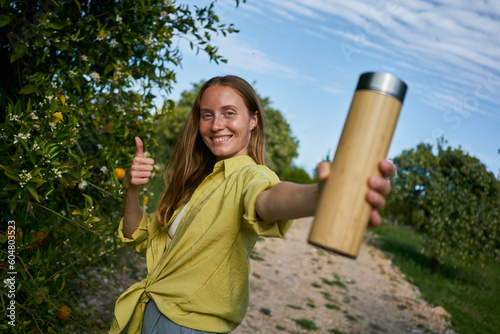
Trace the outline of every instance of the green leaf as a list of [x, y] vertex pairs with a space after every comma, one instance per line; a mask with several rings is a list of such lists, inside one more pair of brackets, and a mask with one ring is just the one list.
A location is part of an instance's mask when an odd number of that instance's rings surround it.
[[13, 173], [17, 173], [15, 172], [17, 171], [12, 168], [7, 166], [1, 165], [0, 164], [0, 168], [4, 169], [6, 172]]
[[80, 5], [79, 1], [75, 0], [73, 1], [75, 2], [77, 6], [79, 11], [81, 12], [81, 3]]
[[16, 199], [12, 199], [9, 203], [9, 209], [11, 213], [11, 215], [14, 211], [17, 205], [17, 201]]
[[10, 63], [12, 63], [16, 61], [18, 59], [22, 57], [26, 54], [27, 50], [27, 48], [25, 44], [23, 43], [18, 43], [14, 49], [10, 59]]
[[11, 19], [8, 16], [4, 15], [0, 15], [0, 27], [2, 27], [10, 23]]
[[19, 182], [20, 180], [17, 174], [13, 174], [11, 173], [5, 172], [6, 176], [12, 179], [13, 180], [17, 181]]
[[49, 27], [54, 29], [59, 30], [65, 27], [66, 25], [66, 23], [64, 22], [51, 22], [49, 25]]
[[32, 187], [28, 185], [25, 186], [25, 187], [35, 199], [39, 202], [40, 202], [39, 196], [38, 195], [35, 189]]
[[58, 48], [58, 49], [63, 50], [67, 50], [69, 46], [69, 44], [67, 43], [54, 43], [52, 44]]
[[26, 95], [34, 93], [36, 90], [36, 86], [32, 84], [29, 84], [25, 86], [20, 90], [19, 94], [23, 94]]
[[114, 66], [112, 64], [108, 64], [105, 69], [104, 71], [104, 75], [106, 75], [114, 69]]
[[30, 182], [40, 183], [44, 183], [48, 181], [42, 179], [38, 177], [32, 177], [30, 180]]
[[86, 198], [86, 202], [88, 205], [86, 206], [91, 207], [92, 207], [93, 203], [93, 201], [91, 197], [85, 194], [81, 194]]

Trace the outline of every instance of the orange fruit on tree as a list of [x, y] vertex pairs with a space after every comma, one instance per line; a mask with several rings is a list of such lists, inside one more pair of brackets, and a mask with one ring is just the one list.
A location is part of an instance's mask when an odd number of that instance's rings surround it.
[[71, 316], [71, 309], [68, 305], [64, 304], [58, 309], [57, 316], [58, 319], [64, 321], [68, 320]]
[[118, 178], [120, 181], [124, 179], [126, 175], [126, 173], [124, 169], [122, 168], [116, 168], [115, 170], [115, 174]]

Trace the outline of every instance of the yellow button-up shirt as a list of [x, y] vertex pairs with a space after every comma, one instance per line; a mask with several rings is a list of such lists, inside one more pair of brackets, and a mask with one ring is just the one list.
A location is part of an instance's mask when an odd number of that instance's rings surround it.
[[[256, 198], [260, 192], [280, 182], [276, 174], [265, 166], [258, 165], [248, 156], [243, 155], [220, 161], [215, 164], [213, 172], [203, 181], [193, 194], [171, 242], [165, 250], [167, 235], [164, 227], [159, 228], [155, 215], [144, 214], [139, 226], [130, 239], [123, 236], [123, 219], [118, 231], [122, 240], [138, 252], [146, 250], [147, 266], [148, 275], [144, 280], [133, 285], [120, 296], [115, 305], [115, 317], [110, 333], [120, 333], [129, 324], [128, 333], [140, 333], [145, 304], [152, 298], [161, 312], [171, 320], [180, 325], [199, 330], [214, 332], [230, 332], [240, 324], [245, 315], [249, 299], [249, 256], [259, 236], [276, 237], [284, 237], [292, 221], [259, 221], [255, 208]], [[180, 207], [171, 218], [175, 219]]]

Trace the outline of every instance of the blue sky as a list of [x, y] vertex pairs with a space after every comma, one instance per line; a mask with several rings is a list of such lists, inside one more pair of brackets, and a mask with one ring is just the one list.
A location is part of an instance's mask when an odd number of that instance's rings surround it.
[[392, 158], [421, 142], [435, 144], [437, 138], [444, 136], [452, 147], [459, 147], [481, 160], [496, 176], [500, 170], [500, 20], [500, 1], [453, 1], [391, 0], [387, 1], [293, 0], [248, 0], [235, 9], [235, 1], [217, 1], [216, 11], [223, 22], [233, 23], [240, 32], [227, 37], [214, 36], [214, 44], [219, 46], [220, 53], [228, 59], [228, 64], [213, 64], [202, 54], [196, 55], [185, 42], [179, 42], [183, 55], [183, 68], [178, 70], [175, 88], [170, 98], [177, 101], [181, 92], [192, 87], [192, 83], [218, 75], [237, 74], [252, 83], [260, 95], [270, 97], [273, 107], [283, 113], [299, 143], [299, 156], [294, 163], [311, 173], [319, 161], [335, 151], [360, 73], [376, 71], [389, 72], [405, 81], [409, 87], [388, 156]]

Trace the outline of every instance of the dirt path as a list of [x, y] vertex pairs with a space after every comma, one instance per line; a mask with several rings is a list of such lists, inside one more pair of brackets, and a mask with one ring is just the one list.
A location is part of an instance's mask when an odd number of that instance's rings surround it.
[[447, 313], [441, 308], [433, 308], [421, 298], [417, 289], [406, 281], [403, 275], [379, 249], [363, 244], [357, 261], [322, 251], [307, 244], [306, 240], [311, 222], [309, 218], [296, 221], [284, 239], [266, 239], [258, 242], [251, 262], [252, 272], [250, 279], [250, 303], [247, 314], [242, 324], [232, 334], [261, 333], [307, 333], [309, 328], [317, 328], [314, 333], [453, 333], [448, 327], [446, 320]]

